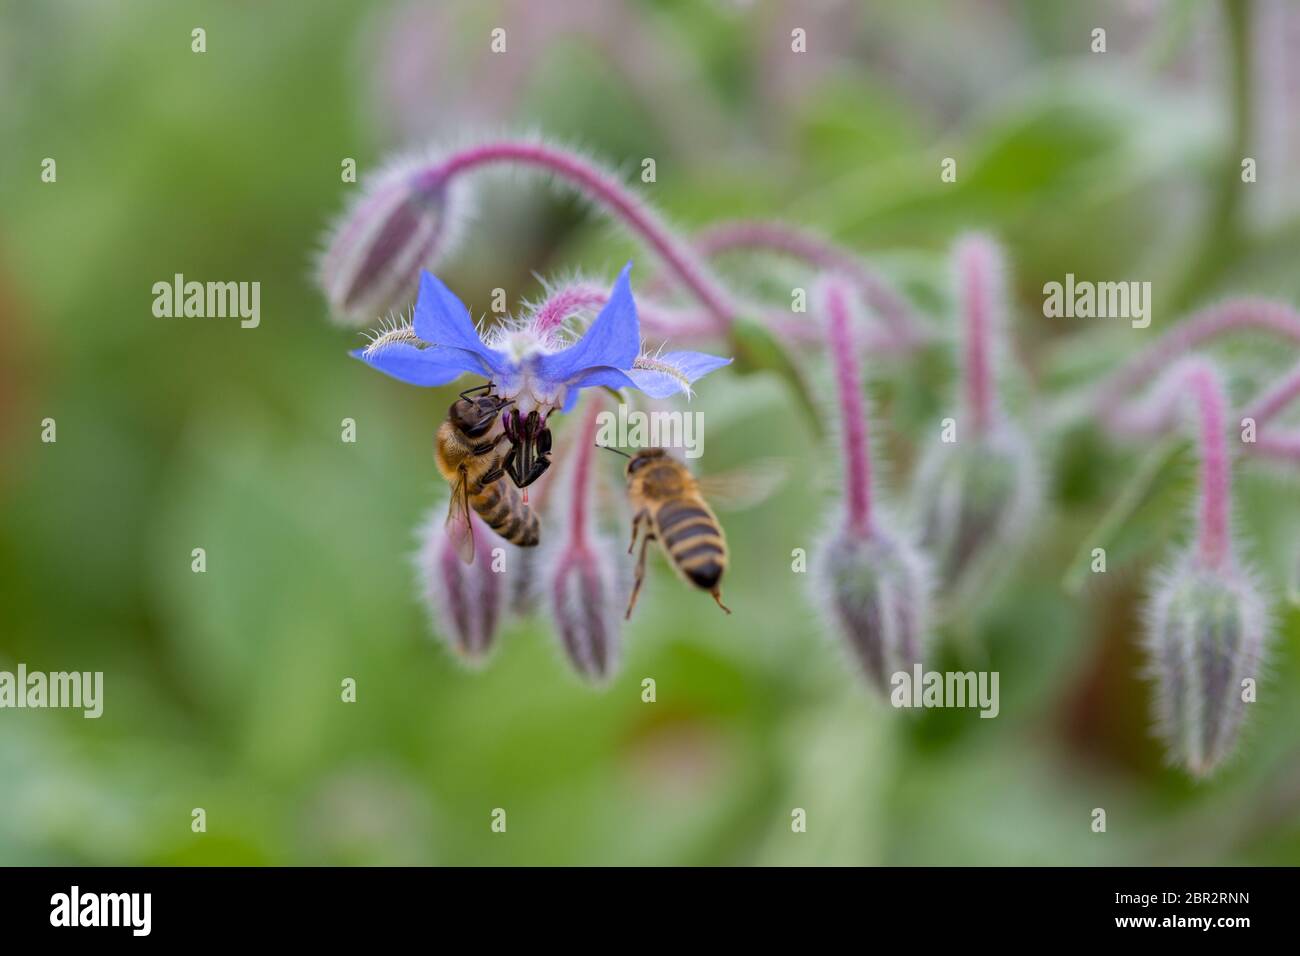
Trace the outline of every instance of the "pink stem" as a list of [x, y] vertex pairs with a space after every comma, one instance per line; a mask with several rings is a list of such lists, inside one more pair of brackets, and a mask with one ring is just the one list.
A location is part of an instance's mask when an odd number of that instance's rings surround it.
[[895, 347], [911, 348], [926, 338], [908, 304], [898, 295], [852, 251], [835, 244], [812, 232], [778, 222], [751, 220], [738, 220], [714, 225], [694, 235], [694, 245], [705, 256], [714, 257], [736, 249], [767, 249], [804, 261], [823, 271], [841, 273], [853, 281], [861, 290], [866, 301], [887, 326]]
[[585, 195], [600, 202], [646, 243], [710, 313], [715, 326], [720, 332], [728, 329], [736, 311], [730, 299], [705, 264], [699, 261], [687, 245], [676, 237], [660, 218], [612, 176], [577, 155], [539, 143], [504, 141], [475, 146], [452, 154], [420, 175], [420, 186], [427, 188], [440, 187], [457, 174], [495, 163], [511, 162], [540, 167], [569, 182]]
[[533, 312], [532, 323], [538, 334], [547, 335], [559, 328], [568, 317], [577, 311], [585, 309], [597, 309], [603, 307], [609, 294], [595, 285], [571, 284], [553, 291]]
[[1201, 358], [1189, 358], [1176, 365], [1163, 375], [1154, 386], [1152, 398], [1139, 409], [1116, 411], [1114, 427], [1130, 434], [1152, 436], [1165, 432], [1177, 424], [1177, 412], [1186, 398], [1194, 399], [1199, 425], [1198, 441], [1201, 471], [1199, 507], [1198, 550], [1201, 562], [1208, 569], [1219, 569], [1229, 555], [1230, 483], [1231, 472], [1227, 436], [1227, 398], [1220, 378], [1213, 364]]
[[[533, 311], [533, 323], [539, 333], [548, 334], [556, 330], [568, 316], [581, 309], [600, 309], [608, 300], [608, 289], [593, 283], [576, 282], [557, 289]], [[658, 337], [679, 336], [691, 337], [707, 335], [715, 329], [708, 314], [669, 307], [641, 295], [636, 302], [642, 330]]]
[[[643, 295], [638, 298], [637, 306], [642, 331], [660, 339], [676, 338], [681, 339], [704, 338], [713, 335], [715, 328], [708, 313], [672, 307]], [[577, 282], [558, 289], [533, 310], [533, 320], [539, 333], [548, 334], [560, 326], [565, 318], [578, 309], [600, 309], [608, 300], [608, 289], [593, 283]], [[767, 308], [759, 313], [766, 324], [787, 341], [820, 344], [824, 341], [824, 331], [784, 310]], [[898, 347], [897, 338], [888, 332], [872, 330], [865, 335], [861, 344], [867, 352], [882, 352]]]
[[995, 287], [1001, 272], [1000, 257], [992, 242], [982, 237], [971, 237], [960, 241], [954, 253], [962, 313], [964, 341], [964, 389], [975, 436], [983, 435], [993, 423], [995, 412], [995, 398], [991, 372], [993, 339], [995, 332]]
[[577, 448], [575, 452], [571, 490], [569, 531], [570, 535], [569, 542], [571, 547], [578, 550], [586, 549], [588, 543], [587, 532], [591, 493], [592, 461], [595, 449], [595, 437], [597, 430], [597, 419], [602, 403], [598, 396], [592, 395], [586, 398], [586, 411], [577, 433]]
[[1271, 387], [1265, 389], [1242, 411], [1242, 416], [1252, 418], [1259, 425], [1274, 417], [1300, 394], [1300, 364], [1298, 364]]
[[1231, 472], [1226, 435], [1226, 404], [1222, 386], [1213, 368], [1207, 363], [1199, 363], [1189, 370], [1187, 380], [1198, 406], [1200, 421], [1201, 485], [1199, 541], [1200, 558], [1206, 567], [1213, 570], [1221, 569], [1229, 553], [1229, 520]]
[[868, 427], [857, 347], [853, 337], [849, 298], [852, 294], [851, 288], [837, 279], [827, 280], [824, 293], [828, 319], [827, 341], [834, 367], [841, 410], [848, 516], [851, 529], [864, 539], [871, 534], [871, 472]]
[[1300, 463], [1300, 432], [1291, 431], [1266, 434], [1259, 433], [1256, 437], [1256, 442], [1249, 446], [1251, 451], [1262, 456], [1292, 462]]
[[1201, 311], [1178, 325], [1107, 379], [1098, 389], [1094, 401], [1104, 419], [1112, 420], [1130, 392], [1142, 387], [1175, 359], [1208, 340], [1224, 334], [1249, 328], [1261, 329], [1300, 342], [1300, 313], [1286, 303], [1256, 298], [1244, 298], [1224, 302]]

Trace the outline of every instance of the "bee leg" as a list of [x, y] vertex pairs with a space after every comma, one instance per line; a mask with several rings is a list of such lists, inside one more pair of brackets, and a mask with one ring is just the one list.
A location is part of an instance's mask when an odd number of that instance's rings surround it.
[[492, 439], [475, 445], [471, 449], [471, 453], [477, 456], [486, 454], [494, 449], [501, 441], [505, 440], [505, 436], [503, 432]]
[[625, 615], [625, 620], [629, 620], [635, 605], [644, 579], [646, 558], [648, 546], [655, 538], [654, 533], [648, 532], [642, 537], [642, 545], [636, 568], [634, 585]]
[[498, 460], [490, 469], [482, 474], [478, 480], [476, 492], [481, 491], [502, 478], [505, 473], [503, 468]]
[[633, 552], [637, 539], [638, 530], [640, 523], [647, 515], [644, 510], [637, 513], [634, 517], [632, 523], [631, 538], [627, 552], [629, 555]]
[[517, 487], [521, 487], [521, 478], [516, 461], [518, 448], [512, 445], [506, 456], [503, 465], [503, 469]]
[[459, 397], [462, 399], [466, 399], [469, 395], [485, 391], [490, 393], [492, 388], [494, 387], [494, 383], [490, 382], [487, 384], [467, 389], [461, 392]]
[[521, 488], [531, 484], [537, 480], [551, 466], [551, 460], [544, 458], [540, 458], [533, 461], [527, 473], [523, 476], [523, 480], [519, 485]]
[[714, 588], [710, 593], [714, 598], [719, 607], [725, 611], [729, 615], [733, 612], [724, 604], [722, 602], [720, 594], [720, 589]]

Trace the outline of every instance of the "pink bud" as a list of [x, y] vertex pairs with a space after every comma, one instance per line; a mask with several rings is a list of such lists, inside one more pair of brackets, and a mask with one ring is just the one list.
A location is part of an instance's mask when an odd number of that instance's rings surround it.
[[581, 676], [599, 684], [611, 678], [617, 664], [622, 622], [620, 602], [616, 583], [612, 547], [593, 527], [593, 458], [598, 416], [603, 400], [594, 396], [585, 399], [585, 413], [576, 433], [576, 446], [566, 483], [568, 521], [564, 538], [546, 558], [551, 573], [546, 584], [552, 615], [567, 658]]
[[557, 560], [548, 590], [554, 622], [567, 658], [580, 676], [597, 683], [603, 683], [611, 677], [618, 663], [621, 628], [621, 610], [611, 569], [610, 549], [602, 542], [576, 548], [567, 547]]
[[431, 182], [420, 174], [419, 166], [410, 162], [398, 162], [367, 182], [362, 193], [333, 229], [318, 267], [318, 280], [335, 318], [343, 324], [356, 325], [369, 323], [389, 312], [407, 305], [415, 298], [421, 269], [430, 268], [451, 250], [464, 215], [461, 189], [452, 189], [445, 181]]
[[430, 518], [423, 532], [424, 542], [418, 557], [418, 564], [424, 596], [430, 612], [432, 628], [467, 665], [478, 666], [487, 661], [501, 617], [505, 595], [502, 575], [492, 570], [493, 556], [489, 543], [497, 539], [476, 514], [470, 517], [477, 544], [473, 563], [467, 566], [461, 561], [455, 545], [445, 533], [444, 516], [439, 508]]

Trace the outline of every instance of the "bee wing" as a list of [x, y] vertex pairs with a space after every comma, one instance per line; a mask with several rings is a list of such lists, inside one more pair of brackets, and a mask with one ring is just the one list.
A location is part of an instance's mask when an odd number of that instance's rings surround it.
[[785, 458], [767, 458], [757, 460], [740, 468], [706, 475], [696, 479], [700, 492], [709, 502], [722, 510], [738, 511], [754, 507], [769, 499], [789, 477], [791, 463]]
[[456, 547], [459, 556], [464, 564], [473, 564], [475, 548], [469, 505], [469, 485], [465, 470], [461, 468], [457, 482], [452, 490], [446, 526], [447, 535]]

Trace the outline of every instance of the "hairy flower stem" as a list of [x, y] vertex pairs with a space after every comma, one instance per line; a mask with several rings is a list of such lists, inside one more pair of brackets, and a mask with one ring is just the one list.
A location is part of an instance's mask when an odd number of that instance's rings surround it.
[[993, 423], [995, 414], [995, 398], [992, 371], [993, 338], [995, 334], [996, 284], [1000, 280], [1001, 266], [998, 251], [990, 241], [981, 237], [971, 237], [959, 242], [954, 254], [961, 307], [964, 340], [963, 349], [964, 394], [972, 430], [977, 438], [986, 434]]
[[860, 538], [868, 538], [872, 530], [871, 497], [871, 471], [868, 428], [857, 347], [852, 332], [852, 321], [849, 300], [852, 291], [841, 280], [831, 280], [826, 283], [824, 298], [828, 324], [827, 344], [833, 362], [841, 414], [848, 520], [852, 531]]
[[718, 331], [726, 331], [737, 312], [729, 296], [708, 268], [685, 242], [678, 238], [657, 215], [611, 175], [578, 155], [541, 143], [517, 141], [501, 141], [477, 145], [455, 152], [421, 173], [419, 179], [421, 186], [433, 187], [445, 184], [460, 174], [495, 164], [510, 163], [538, 167], [567, 182], [583, 195], [601, 205], [643, 240], [663, 261], [668, 268], [709, 312]]
[[1185, 320], [1108, 378], [1095, 392], [1093, 402], [1103, 418], [1112, 427], [1130, 393], [1142, 387], [1174, 361], [1198, 346], [1221, 335], [1248, 329], [1268, 331], [1300, 343], [1300, 313], [1287, 304], [1266, 299], [1244, 298], [1224, 302], [1207, 308]]
[[[533, 311], [532, 321], [539, 334], [549, 334], [559, 329], [567, 318], [579, 310], [599, 310], [608, 302], [609, 290], [605, 287], [585, 282], [573, 282], [555, 289]], [[640, 295], [636, 304], [642, 330], [663, 339], [671, 336], [694, 337], [707, 335], [715, 329], [708, 313], [675, 309]]]
[[586, 400], [586, 410], [578, 430], [572, 477], [569, 523], [569, 545], [574, 551], [585, 550], [589, 545], [588, 526], [592, 495], [591, 485], [593, 472], [592, 463], [595, 447], [595, 438], [597, 431], [597, 419], [603, 403], [594, 395]]
[[739, 220], [716, 224], [695, 234], [693, 241], [696, 248], [710, 258], [737, 250], [768, 250], [801, 260], [823, 271], [844, 274], [861, 290], [864, 299], [887, 327], [893, 346], [906, 349], [913, 347], [927, 338], [908, 304], [852, 251], [827, 240], [816, 233], [776, 221]]
[[1200, 427], [1199, 436], [1201, 469], [1200, 514], [1198, 541], [1199, 557], [1208, 570], [1221, 570], [1230, 555], [1229, 521], [1231, 470], [1226, 434], [1226, 404], [1222, 386], [1212, 367], [1205, 363], [1199, 363], [1188, 370], [1186, 381], [1197, 406]]
[[1200, 468], [1197, 557], [1205, 570], [1222, 570], [1230, 555], [1230, 458], [1227, 441], [1227, 398], [1219, 374], [1213, 364], [1202, 358], [1190, 358], [1176, 365], [1155, 384], [1149, 400], [1116, 416], [1115, 427], [1126, 434], [1150, 438], [1168, 431], [1177, 423], [1177, 412], [1189, 398], [1197, 415]]
[[1286, 460], [1300, 460], [1300, 431], [1271, 429], [1265, 433], [1264, 425], [1277, 415], [1300, 395], [1300, 364], [1298, 364], [1273, 384], [1265, 388], [1243, 411], [1241, 418], [1254, 420], [1257, 430], [1255, 442], [1246, 446], [1250, 451], [1263, 456]]
[[1243, 417], [1254, 419], [1258, 426], [1274, 417], [1296, 398], [1300, 395], [1300, 364], [1297, 364], [1273, 385], [1266, 388], [1242, 412]]

